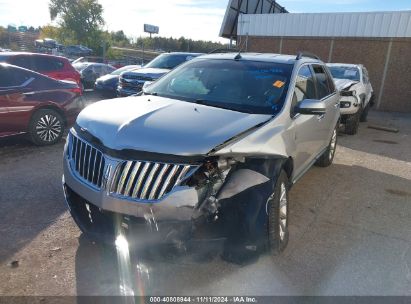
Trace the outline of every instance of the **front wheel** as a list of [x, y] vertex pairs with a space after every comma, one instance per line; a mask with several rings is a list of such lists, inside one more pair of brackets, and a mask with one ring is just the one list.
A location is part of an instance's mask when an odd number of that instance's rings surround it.
[[359, 128], [361, 111], [360, 108], [355, 114], [349, 115], [348, 116], [346, 119], [345, 124], [345, 133], [349, 135], [353, 135], [357, 134]]
[[315, 164], [316, 166], [321, 167], [326, 167], [330, 166], [333, 162], [335, 155], [337, 144], [337, 136], [338, 132], [337, 127], [336, 127], [333, 132], [332, 137], [329, 144], [327, 148]]
[[275, 256], [284, 251], [288, 243], [289, 235], [288, 227], [289, 207], [288, 188], [289, 190], [289, 181], [286, 174], [283, 170], [278, 178], [272, 195], [268, 199], [267, 203], [268, 225], [268, 243], [271, 254]]
[[64, 121], [61, 115], [55, 111], [50, 109], [46, 109], [42, 110], [35, 112], [31, 120], [29, 127], [29, 132], [31, 140], [34, 144], [42, 146], [47, 145], [51, 145], [56, 143], [62, 138], [64, 131]]

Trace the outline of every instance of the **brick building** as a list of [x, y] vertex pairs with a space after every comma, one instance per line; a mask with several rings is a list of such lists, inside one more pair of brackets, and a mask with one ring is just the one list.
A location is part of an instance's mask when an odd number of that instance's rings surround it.
[[[376, 96], [377, 109], [390, 111], [411, 112], [411, 11], [352, 13], [336, 13], [292, 14], [288, 12], [274, 1], [264, 0], [230, 0], [220, 35], [237, 41], [237, 46], [245, 51], [291, 54], [295, 54], [301, 51], [307, 51], [318, 55], [326, 62], [361, 63], [365, 65], [369, 72]], [[253, 7], [250, 2], [264, 7], [256, 10], [247, 9], [247, 2], [249, 7]], [[274, 8], [267, 12], [270, 2]]]

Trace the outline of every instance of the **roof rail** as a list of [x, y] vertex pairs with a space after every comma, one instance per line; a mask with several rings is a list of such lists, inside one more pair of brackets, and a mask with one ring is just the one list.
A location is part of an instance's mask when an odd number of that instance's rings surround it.
[[296, 60], [299, 60], [303, 58], [304, 57], [306, 57], [314, 59], [321, 60], [317, 55], [307, 52], [299, 52], [296, 58]]
[[240, 51], [237, 49], [232, 49], [222, 48], [218, 48], [220, 49], [216, 49], [209, 52], [208, 54], [223, 53], [237, 53]]

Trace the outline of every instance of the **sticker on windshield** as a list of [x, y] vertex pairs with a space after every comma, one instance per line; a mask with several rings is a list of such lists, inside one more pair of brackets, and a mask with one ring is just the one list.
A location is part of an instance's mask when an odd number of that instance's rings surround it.
[[285, 85], [285, 82], [279, 80], [273, 83], [273, 85], [274, 87], [281, 88]]

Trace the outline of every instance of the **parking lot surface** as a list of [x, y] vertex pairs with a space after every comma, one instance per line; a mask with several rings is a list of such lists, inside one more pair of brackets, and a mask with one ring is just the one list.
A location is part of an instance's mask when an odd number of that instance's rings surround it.
[[[66, 209], [61, 186], [63, 142], [51, 147], [34, 147], [22, 137], [0, 140], [0, 274], [0, 295], [121, 295], [121, 285], [131, 277], [135, 295], [411, 295], [411, 115], [372, 112], [368, 123], [362, 124], [358, 136], [341, 135], [334, 165], [326, 169], [313, 168], [291, 189], [290, 243], [284, 254], [275, 258], [263, 254], [246, 265], [240, 266], [222, 261], [217, 250], [213, 256], [189, 253], [177, 254], [164, 250], [152, 250], [142, 255], [132, 251], [130, 261], [121, 261], [113, 248], [93, 243], [82, 236]], [[390, 133], [367, 128], [368, 124], [381, 124], [399, 127], [400, 133]]]

